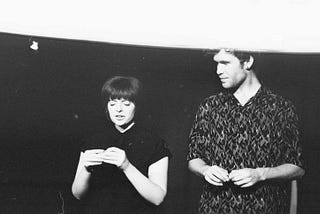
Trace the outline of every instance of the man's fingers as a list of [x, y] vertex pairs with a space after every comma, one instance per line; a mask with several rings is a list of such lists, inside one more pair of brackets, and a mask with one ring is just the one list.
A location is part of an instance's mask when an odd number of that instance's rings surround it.
[[229, 175], [229, 178], [232, 180], [236, 178], [238, 175], [239, 177], [239, 170], [232, 170]]
[[218, 167], [214, 168], [216, 167], [213, 167], [211, 173], [212, 171], [212, 174], [222, 181], [227, 182], [229, 179], [228, 172], [225, 170]]
[[229, 180], [227, 171], [217, 166], [213, 166], [209, 168], [208, 168], [206, 172], [205, 173], [206, 180], [210, 183], [214, 184], [215, 185], [219, 185], [219, 186], [223, 185], [223, 182], [225, 182]]
[[246, 184], [241, 186], [241, 188], [245, 188], [248, 187], [253, 186], [254, 183], [250, 182]]
[[236, 185], [241, 186], [247, 184], [251, 181], [251, 178], [246, 178], [239, 180], [233, 183]]
[[241, 170], [236, 170], [232, 171], [229, 175], [230, 180], [234, 181], [232, 182], [238, 181], [244, 179], [248, 176], [246, 172], [245, 174], [245, 171]]
[[245, 177], [242, 175], [239, 175], [235, 176], [230, 176], [230, 180], [234, 182], [236, 182], [244, 179]]
[[220, 181], [227, 182], [229, 180], [228, 176], [221, 173], [222, 172], [217, 172], [214, 174]]
[[223, 181], [221, 179], [213, 174], [209, 173], [206, 174], [206, 175], [209, 179], [214, 181], [215, 182], [221, 183]]
[[205, 180], [209, 183], [213, 185], [220, 186], [224, 185], [220, 182], [219, 181], [219, 180], [215, 178], [217, 180], [213, 180], [211, 176], [209, 177], [208, 175], [205, 176]]

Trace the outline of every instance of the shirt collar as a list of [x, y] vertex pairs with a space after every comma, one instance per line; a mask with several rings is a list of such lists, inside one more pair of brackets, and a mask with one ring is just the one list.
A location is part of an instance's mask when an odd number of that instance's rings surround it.
[[120, 127], [116, 126], [115, 127], [120, 133], [124, 133], [130, 129], [132, 127], [134, 127], [132, 126], [136, 123], [133, 122], [125, 128], [124, 129]]

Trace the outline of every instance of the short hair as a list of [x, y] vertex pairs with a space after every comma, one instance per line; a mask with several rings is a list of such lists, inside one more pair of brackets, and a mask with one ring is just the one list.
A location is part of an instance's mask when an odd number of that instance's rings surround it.
[[128, 76], [115, 76], [113, 77], [108, 79], [104, 84], [101, 91], [102, 99], [104, 107], [106, 108], [108, 103], [110, 99], [122, 99], [122, 98], [130, 101], [136, 104], [137, 101], [139, 96], [138, 96], [141, 89], [141, 84], [139, 80], [137, 78]]
[[249, 61], [251, 56], [252, 58], [253, 56], [254, 61], [250, 69], [255, 71], [255, 74], [258, 75], [257, 66], [258, 68], [257, 63], [258, 65], [259, 61], [260, 52], [256, 51], [256, 52], [251, 51], [247, 51], [234, 49], [226, 49], [226, 53], [227, 52], [233, 55], [237, 58], [238, 58], [241, 64], [243, 65], [243, 63]]
[[231, 49], [226, 49], [226, 52], [231, 54], [235, 56], [237, 58], [238, 58], [241, 63], [246, 62], [244, 61], [249, 61], [251, 56], [254, 57], [253, 54], [247, 51], [243, 51]]
[[221, 49], [205, 50], [205, 55], [209, 55], [214, 56], [219, 53], [220, 50], [224, 50], [228, 53], [233, 55], [234, 56], [239, 59], [240, 63], [242, 64], [245, 62], [250, 60], [250, 57], [252, 57], [254, 58], [254, 62], [252, 66], [252, 68], [253, 68], [257, 67], [255, 66], [258, 58], [260, 54], [259, 52], [249, 51], [242, 50], [229, 48], [219, 48]]

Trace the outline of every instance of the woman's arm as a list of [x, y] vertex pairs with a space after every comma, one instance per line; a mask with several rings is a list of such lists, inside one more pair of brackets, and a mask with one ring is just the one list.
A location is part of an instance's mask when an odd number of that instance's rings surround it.
[[169, 157], [165, 157], [149, 166], [148, 171], [148, 178], [141, 173], [137, 168], [130, 163], [128, 165], [123, 171], [126, 176], [141, 196], [150, 202], [156, 205], [160, 205], [163, 201], [166, 195], [167, 191], [167, 178]]
[[98, 155], [104, 151], [105, 150], [99, 149], [95, 149], [93, 150], [89, 150], [80, 153], [79, 163], [78, 164], [75, 177], [72, 186], [72, 194], [79, 200], [85, 195], [89, 188], [89, 181], [91, 176], [91, 172], [89, 170], [88, 172], [88, 167], [96, 165], [100, 165], [102, 162], [102, 158]]
[[109, 147], [104, 153], [104, 162], [106, 163], [113, 164], [119, 167], [124, 173], [128, 179], [143, 198], [152, 203], [156, 205], [160, 205], [164, 199], [166, 195], [167, 189], [167, 182], [168, 166], [169, 158], [165, 157], [150, 165], [148, 169], [148, 178], [144, 175], [133, 165], [129, 161], [126, 156], [125, 151], [120, 149], [116, 147]]

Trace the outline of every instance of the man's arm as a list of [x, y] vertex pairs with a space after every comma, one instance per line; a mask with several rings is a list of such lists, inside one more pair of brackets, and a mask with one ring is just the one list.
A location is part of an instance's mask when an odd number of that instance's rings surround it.
[[196, 158], [197, 159], [193, 159], [188, 162], [188, 166], [189, 170], [199, 176], [204, 177], [207, 182], [213, 185], [220, 186], [224, 185], [223, 184], [223, 182], [227, 182], [229, 179], [228, 175], [228, 171], [216, 165], [212, 166], [207, 165], [202, 159]]
[[271, 180], [290, 180], [297, 179], [303, 176], [305, 172], [302, 168], [293, 164], [289, 164], [287, 163], [276, 167], [256, 168], [254, 169], [250, 168], [246, 168], [237, 170], [233, 170], [229, 175], [230, 180], [234, 182], [234, 184], [238, 185], [242, 187], [249, 187], [260, 181]]
[[279, 166], [275, 167], [265, 168], [257, 168], [258, 172], [260, 173], [262, 178], [266, 180], [291, 180], [300, 178], [304, 175], [305, 171], [300, 167], [293, 164], [290, 164], [286, 163], [288, 164], [283, 164]]
[[199, 176], [203, 176], [203, 172], [209, 168], [210, 166], [205, 163], [202, 159], [198, 158], [197, 159], [193, 159], [188, 162], [188, 167], [190, 171]]

